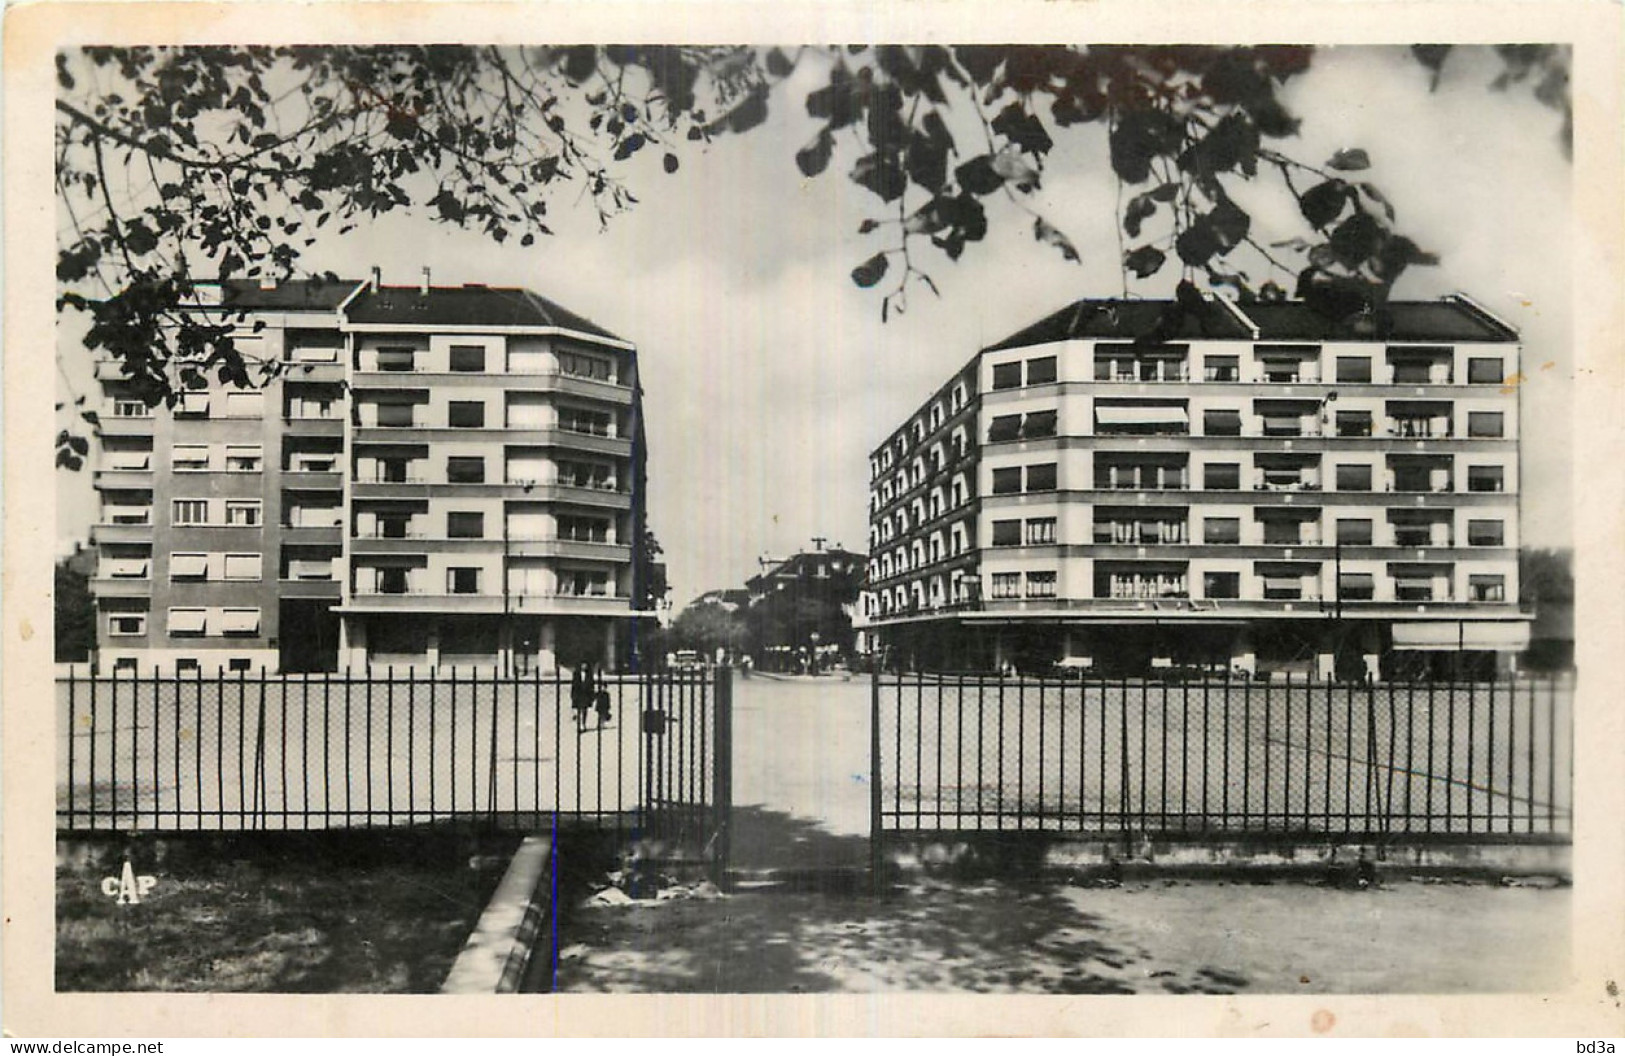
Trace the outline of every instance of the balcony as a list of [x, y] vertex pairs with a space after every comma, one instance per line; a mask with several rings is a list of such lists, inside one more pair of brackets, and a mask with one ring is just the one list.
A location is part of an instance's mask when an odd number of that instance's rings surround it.
[[288, 417], [284, 416], [284, 433], [294, 436], [321, 437], [342, 437], [345, 429], [345, 420], [339, 416], [327, 417]]
[[606, 542], [559, 539], [528, 539], [510, 538], [505, 544], [505, 553], [515, 557], [551, 557], [594, 560], [627, 564], [631, 559], [631, 549], [629, 545]]
[[98, 576], [91, 579], [89, 584], [92, 594], [99, 598], [142, 598], [150, 596], [153, 582], [147, 577], [112, 577]]
[[154, 435], [155, 417], [151, 415], [141, 416], [119, 416], [109, 415], [101, 418], [101, 435], [105, 437], [150, 437]]
[[281, 598], [328, 600], [338, 600], [342, 595], [342, 583], [336, 579], [281, 579], [278, 586], [278, 593]]
[[92, 476], [94, 487], [106, 489], [133, 489], [150, 490], [153, 485], [154, 474], [150, 468], [144, 469], [105, 468], [96, 470]]
[[432, 537], [410, 533], [405, 536], [372, 536], [352, 537], [350, 544], [351, 553], [358, 555], [377, 554], [412, 554], [499, 551], [503, 544], [500, 536], [469, 538]]
[[302, 524], [289, 524], [281, 526], [282, 542], [290, 544], [340, 546], [343, 542], [343, 529], [340, 525]]
[[315, 490], [343, 490], [343, 474], [337, 471], [317, 471], [298, 469], [288, 469], [283, 472], [282, 479], [283, 486], [296, 489]]
[[288, 360], [283, 363], [283, 377], [286, 382], [342, 383], [345, 379], [345, 366], [339, 362], [305, 362], [294, 360]]

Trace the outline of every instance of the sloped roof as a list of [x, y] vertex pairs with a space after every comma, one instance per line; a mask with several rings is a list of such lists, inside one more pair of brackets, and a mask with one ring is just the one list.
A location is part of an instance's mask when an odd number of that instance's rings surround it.
[[1392, 301], [1376, 312], [1340, 320], [1321, 314], [1303, 301], [1257, 302], [1227, 306], [1210, 299], [1199, 309], [1180, 312], [1170, 300], [1079, 300], [983, 350], [994, 351], [1076, 339], [1160, 342], [1206, 339], [1256, 339], [1237, 316], [1236, 311], [1258, 326], [1258, 341], [1412, 341], [1416, 342], [1509, 341], [1518, 339], [1517, 332], [1460, 297], [1429, 301]]
[[284, 281], [271, 288], [262, 287], [257, 280], [229, 280], [220, 286], [220, 307], [244, 310], [295, 311], [335, 311], [360, 285], [360, 280], [346, 279], [330, 280], [310, 279]]
[[1463, 301], [1454, 298], [1432, 301], [1392, 301], [1374, 313], [1337, 320], [1321, 314], [1302, 302], [1254, 303], [1240, 306], [1240, 310], [1260, 326], [1260, 340], [1324, 340], [1448, 342], [1517, 340], [1518, 333]]
[[352, 324], [405, 325], [432, 327], [458, 325], [485, 326], [554, 327], [625, 343], [623, 339], [549, 299], [522, 288], [469, 285], [458, 287], [431, 287], [425, 296], [414, 286], [382, 286], [376, 293], [366, 288], [346, 309], [346, 320]]

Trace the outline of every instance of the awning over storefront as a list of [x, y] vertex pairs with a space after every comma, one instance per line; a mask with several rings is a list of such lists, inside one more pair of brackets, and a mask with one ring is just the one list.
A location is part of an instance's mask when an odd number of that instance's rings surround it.
[[1188, 414], [1183, 406], [1155, 405], [1108, 405], [1096, 404], [1095, 411], [1097, 423], [1104, 425], [1139, 425], [1188, 424]]
[[1486, 621], [1417, 621], [1393, 623], [1393, 648], [1426, 651], [1483, 650], [1513, 651], [1527, 648], [1530, 638], [1529, 623], [1525, 621], [1490, 622]]

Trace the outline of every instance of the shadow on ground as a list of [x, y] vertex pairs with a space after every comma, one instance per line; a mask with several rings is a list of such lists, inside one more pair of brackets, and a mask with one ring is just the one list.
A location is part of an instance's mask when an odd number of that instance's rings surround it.
[[[1101, 920], [1065, 899], [1053, 883], [916, 878], [873, 893], [867, 873], [868, 843], [864, 838], [830, 835], [812, 823], [759, 807], [734, 811], [733, 856], [741, 878], [725, 895], [680, 885], [661, 899], [603, 904], [593, 897], [594, 884], [573, 876], [561, 891], [557, 988], [564, 991], [723, 993], [940, 991], [1126, 994], [1148, 979], [1145, 950], [1109, 938]], [[1227, 993], [1236, 980], [1192, 975], [1188, 989]]]

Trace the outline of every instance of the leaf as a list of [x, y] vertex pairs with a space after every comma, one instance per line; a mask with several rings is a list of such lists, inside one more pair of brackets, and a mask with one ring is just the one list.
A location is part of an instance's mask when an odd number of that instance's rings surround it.
[[1131, 110], [1123, 115], [1111, 133], [1109, 143], [1113, 170], [1125, 183], [1138, 184], [1149, 178], [1151, 162], [1154, 157], [1170, 154], [1177, 150], [1181, 141], [1180, 125], [1171, 115], [1155, 110]]
[[596, 69], [597, 56], [595, 46], [583, 45], [569, 48], [565, 52], [564, 67], [565, 76], [578, 84], [585, 81], [592, 76]]
[[618, 160], [624, 160], [643, 147], [647, 141], [643, 134], [635, 132], [620, 141], [613, 153], [613, 159]]
[[[726, 115], [724, 120], [728, 130], [736, 134], [741, 134], [763, 123], [768, 115], [767, 98], [769, 94], [765, 85], [757, 85], [741, 103]], [[714, 124], [713, 131], [718, 130]]]
[[1390, 222], [1394, 221], [1396, 215], [1394, 207], [1376, 186], [1368, 182], [1361, 182], [1359, 186], [1360, 191], [1383, 209], [1386, 216]]
[[125, 224], [124, 244], [131, 253], [140, 256], [151, 252], [157, 247], [157, 236], [138, 219]]
[[1176, 239], [1175, 248], [1182, 261], [1192, 266], [1201, 266], [1222, 249], [1221, 241], [1205, 217], [1197, 220], [1183, 230]]
[[1135, 238], [1139, 237], [1143, 221], [1154, 215], [1157, 209], [1156, 201], [1151, 191], [1133, 196], [1125, 208], [1123, 225], [1126, 234]]
[[1041, 155], [1046, 153], [1053, 147], [1053, 142], [1039, 118], [1028, 112], [1020, 102], [1011, 102], [990, 122], [993, 131], [1002, 135], [1023, 152]]
[[995, 173], [1014, 186], [1018, 191], [1027, 192], [1035, 190], [1039, 184], [1039, 172], [1032, 164], [1018, 154], [1006, 150], [994, 155], [990, 163]]
[[992, 156], [983, 154], [973, 158], [959, 166], [955, 171], [955, 178], [962, 189], [975, 195], [984, 196], [992, 193], [1003, 186], [1004, 180], [993, 167]]
[[877, 254], [853, 269], [851, 276], [856, 285], [863, 288], [870, 288], [879, 282], [886, 274], [889, 264], [886, 253]]
[[1206, 217], [1220, 241], [1223, 251], [1227, 252], [1246, 238], [1250, 229], [1250, 215], [1239, 208], [1230, 198], [1223, 198]]
[[1331, 248], [1343, 264], [1351, 268], [1357, 267], [1374, 254], [1384, 233], [1377, 221], [1364, 211], [1357, 211], [1335, 229], [1330, 238]]
[[1037, 241], [1051, 245], [1059, 249], [1064, 259], [1073, 262], [1080, 262], [1080, 256], [1074, 244], [1059, 230], [1039, 216], [1034, 223], [1034, 236]]
[[1341, 214], [1348, 200], [1348, 185], [1339, 180], [1329, 180], [1309, 189], [1299, 199], [1300, 209], [1307, 220], [1317, 229], [1324, 228]]
[[82, 457], [88, 455], [89, 445], [87, 440], [81, 436], [69, 436], [67, 440], [67, 446], [74, 453]]
[[786, 78], [794, 71], [794, 66], [780, 47], [774, 47], [767, 53], [765, 63], [768, 73], [777, 78]]
[[833, 136], [827, 127], [820, 130], [813, 142], [804, 147], [796, 153], [795, 159], [798, 167], [804, 176], [810, 178], [818, 175], [825, 169], [831, 159], [834, 143]]
[[880, 226], [880, 222], [876, 220], [867, 218], [860, 223], [858, 230], [858, 234], [866, 234], [875, 230]]
[[680, 164], [679, 160], [676, 154], [668, 152], [663, 157], [663, 165], [664, 171], [668, 174], [672, 174], [678, 171]]
[[1327, 167], [1340, 171], [1361, 171], [1370, 167], [1370, 160], [1366, 151], [1359, 148], [1339, 150], [1327, 163]]
[[1159, 271], [1167, 256], [1159, 249], [1153, 246], [1145, 245], [1131, 251], [1124, 257], [1124, 265], [1139, 278], [1146, 278]]
[[896, 155], [874, 152], [859, 159], [849, 176], [852, 181], [868, 189], [887, 202], [893, 201], [902, 196], [907, 187], [908, 179]]

